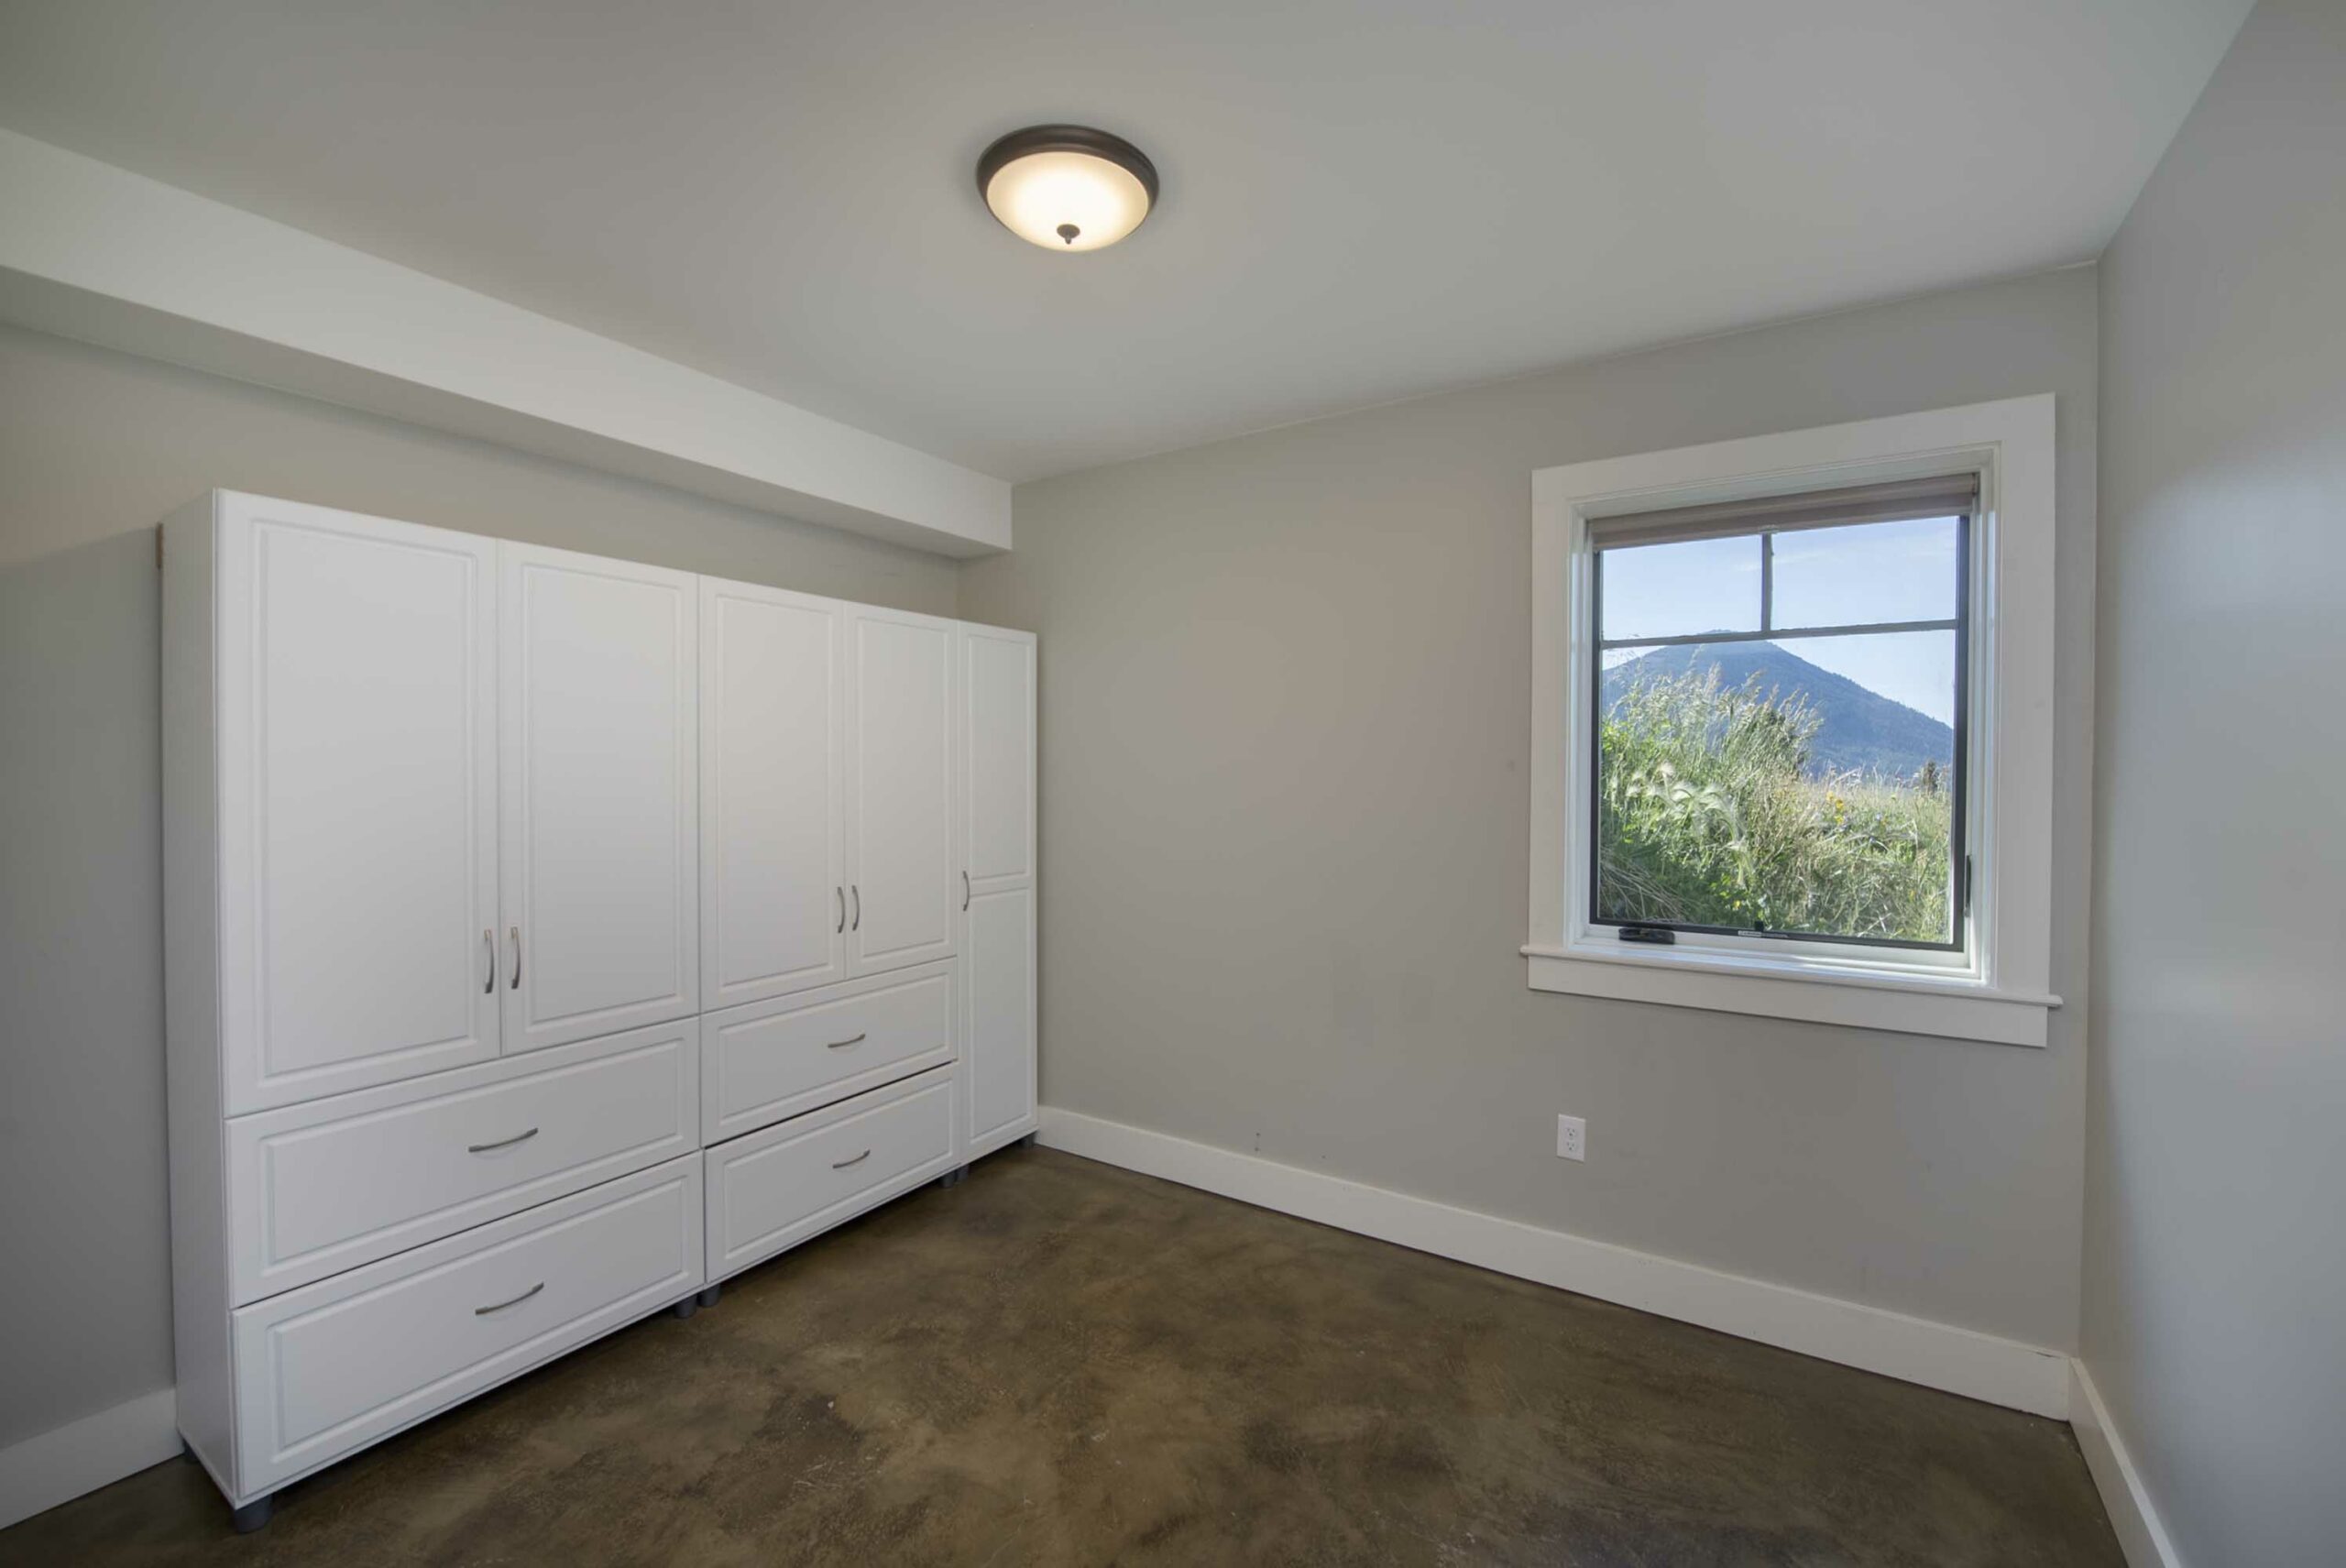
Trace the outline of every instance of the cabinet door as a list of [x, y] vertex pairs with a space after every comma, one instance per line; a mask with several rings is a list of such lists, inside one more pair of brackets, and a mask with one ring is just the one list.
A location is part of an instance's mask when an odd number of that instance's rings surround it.
[[846, 683], [842, 667], [841, 605], [775, 589], [703, 578], [701, 582], [701, 863], [703, 1006], [712, 1010], [831, 983], [847, 976], [844, 778]]
[[973, 894], [968, 912], [963, 959], [965, 1113], [968, 1118], [965, 1158], [977, 1157], [1035, 1130], [1037, 1124], [1035, 889], [1025, 886]]
[[666, 1022], [698, 1010], [696, 579], [685, 573], [508, 543], [500, 545], [500, 799], [504, 1049], [509, 1053]]
[[848, 936], [851, 969], [857, 973], [896, 968], [952, 954], [959, 891], [951, 797], [955, 774], [953, 699], [958, 629], [952, 621], [852, 605], [847, 609], [850, 737], [848, 769], [850, 917]]
[[452, 1068], [497, 1055], [499, 1028], [488, 940], [497, 905], [495, 543], [487, 539], [312, 507], [225, 496], [217, 518], [214, 640], [218, 674], [219, 948], [225, 1108], [232, 1114]]
[[960, 712], [967, 785], [961, 794], [966, 866], [974, 892], [1031, 883], [1035, 869], [1036, 670], [1034, 636], [1028, 633], [970, 626], [961, 629]]
[[961, 629], [958, 709], [962, 770], [958, 799], [964, 853], [961, 1030], [966, 1157], [974, 1157], [1034, 1130], [1036, 1124], [1036, 639], [1029, 633], [965, 624]]

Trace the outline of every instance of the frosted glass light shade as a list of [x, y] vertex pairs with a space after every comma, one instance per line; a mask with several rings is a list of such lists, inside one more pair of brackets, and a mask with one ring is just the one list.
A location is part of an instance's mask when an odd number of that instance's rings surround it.
[[1117, 242], [1133, 232], [1149, 214], [1157, 193], [1156, 171], [1145, 156], [1123, 139], [1083, 126], [1036, 126], [1004, 137], [992, 146], [979, 164], [979, 185], [989, 209], [1012, 232], [1044, 248], [1067, 252], [1096, 250]]

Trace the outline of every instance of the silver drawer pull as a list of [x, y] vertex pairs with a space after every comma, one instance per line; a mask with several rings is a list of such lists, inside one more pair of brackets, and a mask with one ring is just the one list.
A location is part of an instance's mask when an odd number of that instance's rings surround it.
[[526, 1131], [503, 1140], [485, 1144], [467, 1146], [467, 1153], [477, 1154], [501, 1149], [520, 1144], [536, 1135], [541, 1129], [533, 1126]]
[[868, 1030], [846, 1040], [828, 1043], [827, 1049], [838, 1049], [850, 1047], [864, 1041], [868, 1036]]
[[545, 1286], [543, 1281], [520, 1295], [502, 1302], [473, 1309], [476, 1316], [489, 1315], [516, 1306], [532, 1298], [543, 1290]]
[[858, 1164], [870, 1157], [872, 1150], [868, 1148], [849, 1159], [833, 1163], [831, 1168], [835, 1169], [845, 1168]]
[[483, 934], [488, 960], [488, 975], [484, 989], [484, 994], [493, 994], [498, 968], [497, 956], [492, 929], [485, 928]]

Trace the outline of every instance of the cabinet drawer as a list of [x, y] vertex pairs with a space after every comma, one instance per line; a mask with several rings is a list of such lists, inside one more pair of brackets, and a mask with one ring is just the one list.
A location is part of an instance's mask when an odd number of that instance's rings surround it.
[[703, 1140], [710, 1144], [760, 1128], [953, 1059], [956, 970], [950, 961], [900, 973], [873, 977], [813, 994], [755, 1003], [708, 1016], [705, 1021]]
[[701, 1168], [698, 1156], [688, 1156], [378, 1264], [240, 1310], [234, 1314], [240, 1492], [251, 1496], [392, 1432], [689, 1293], [703, 1280]]
[[952, 1069], [947, 1066], [707, 1151], [709, 1277], [736, 1272], [945, 1172], [957, 1161], [953, 1139], [956, 1090]]
[[244, 1118], [228, 1123], [228, 1162], [235, 1301], [247, 1303], [688, 1152], [697, 1146], [698, 1020], [687, 1020]]

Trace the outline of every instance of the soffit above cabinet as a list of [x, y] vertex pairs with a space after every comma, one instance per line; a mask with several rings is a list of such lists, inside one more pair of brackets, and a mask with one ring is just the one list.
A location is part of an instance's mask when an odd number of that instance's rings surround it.
[[656, 356], [412, 269], [4, 129], [0, 133], [0, 319], [602, 470], [959, 558], [994, 554], [1011, 543], [1008, 483]]

